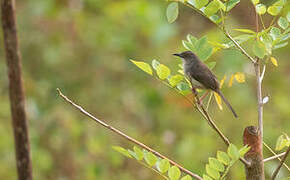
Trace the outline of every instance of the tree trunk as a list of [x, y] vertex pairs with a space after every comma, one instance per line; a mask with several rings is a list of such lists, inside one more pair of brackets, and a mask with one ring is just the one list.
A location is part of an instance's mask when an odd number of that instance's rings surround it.
[[4, 40], [6, 59], [8, 71], [9, 81], [9, 92], [11, 112], [12, 119], [12, 123], [14, 134], [15, 147], [16, 155], [16, 162], [18, 173], [18, 180], [32, 180], [32, 168], [30, 154], [30, 148], [26, 115], [25, 110], [25, 100], [23, 87], [22, 83], [21, 68], [21, 60], [20, 53], [18, 47], [18, 43], [16, 26], [14, 8], [15, 8], [15, 4], [14, 0], [1, 0], [1, 6], [2, 24], [4, 36]]
[[245, 158], [250, 164], [249, 166], [245, 166], [246, 174], [246, 180], [265, 180], [264, 171], [264, 167], [262, 149], [262, 143], [261, 134], [258, 128], [253, 126], [250, 126], [245, 128], [243, 137], [244, 145], [247, 145], [252, 148], [245, 154]]

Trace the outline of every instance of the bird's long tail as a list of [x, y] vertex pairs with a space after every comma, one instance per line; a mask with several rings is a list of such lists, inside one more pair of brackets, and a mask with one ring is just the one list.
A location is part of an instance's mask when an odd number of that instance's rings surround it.
[[220, 90], [218, 90], [216, 91], [223, 100], [227, 106], [232, 112], [235, 118], [239, 118], [238, 117], [236, 113], [228, 101], [224, 96]]

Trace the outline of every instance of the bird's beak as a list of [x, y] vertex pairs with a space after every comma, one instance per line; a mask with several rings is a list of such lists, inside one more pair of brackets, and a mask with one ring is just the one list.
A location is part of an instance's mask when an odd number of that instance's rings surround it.
[[181, 57], [180, 54], [176, 53], [175, 54], [171, 54], [175, 56]]

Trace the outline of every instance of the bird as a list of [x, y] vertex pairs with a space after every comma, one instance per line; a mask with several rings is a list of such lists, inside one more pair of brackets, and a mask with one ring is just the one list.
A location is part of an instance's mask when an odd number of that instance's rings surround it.
[[217, 78], [212, 71], [208, 68], [206, 64], [205, 64], [199, 59], [197, 55], [190, 51], [184, 51], [184, 52], [172, 54], [175, 56], [182, 58], [184, 74], [190, 82], [192, 86], [193, 90], [197, 88], [198, 89], [204, 89], [211, 90], [217, 93], [223, 100], [227, 106], [232, 112], [235, 118], [239, 117], [231, 105], [220, 90], [220, 86], [219, 82]]

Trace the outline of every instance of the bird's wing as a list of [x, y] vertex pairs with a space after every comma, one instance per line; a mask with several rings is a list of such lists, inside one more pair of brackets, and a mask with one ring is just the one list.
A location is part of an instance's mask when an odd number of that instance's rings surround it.
[[211, 89], [215, 91], [218, 89], [219, 89], [219, 83], [216, 77], [211, 71], [205, 64], [200, 63], [193, 67], [197, 69], [193, 69], [192, 73], [190, 74], [191, 76], [192, 77], [199, 82], [206, 88]]

